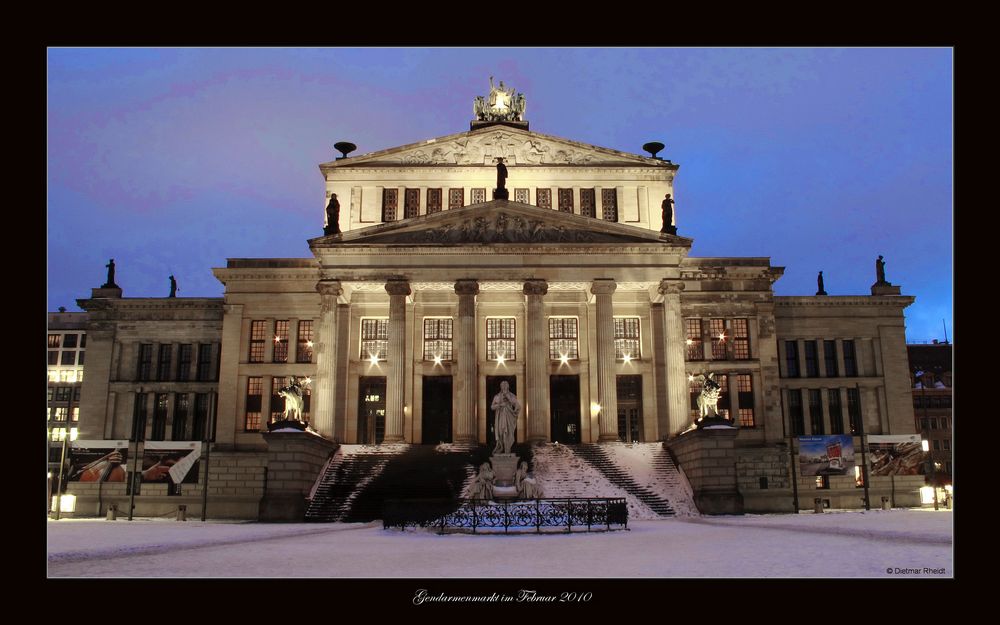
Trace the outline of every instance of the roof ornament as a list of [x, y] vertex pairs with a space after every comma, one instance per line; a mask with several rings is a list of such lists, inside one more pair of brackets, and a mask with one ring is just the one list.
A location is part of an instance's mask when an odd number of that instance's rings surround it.
[[507, 88], [501, 79], [499, 85], [494, 85], [493, 79], [490, 75], [490, 93], [486, 96], [476, 96], [474, 100], [474, 119], [472, 123], [473, 128], [482, 126], [486, 123], [506, 122], [514, 125], [527, 127], [527, 123], [524, 118], [526, 105], [524, 93], [517, 93], [513, 87]]

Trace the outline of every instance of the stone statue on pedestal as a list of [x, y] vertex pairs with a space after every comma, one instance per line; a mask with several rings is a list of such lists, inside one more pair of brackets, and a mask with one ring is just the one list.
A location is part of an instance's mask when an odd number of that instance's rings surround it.
[[825, 291], [824, 284], [823, 271], [819, 271], [817, 279], [818, 289], [816, 295], [827, 295], [827, 292]]
[[522, 499], [537, 499], [543, 497], [542, 489], [537, 485], [536, 481], [532, 478], [527, 477], [528, 471], [528, 465], [526, 461], [522, 461], [519, 465], [514, 480], [514, 485], [517, 491], [518, 497]]
[[175, 298], [177, 290], [177, 283], [174, 276], [170, 274], [169, 279], [170, 285], [170, 289], [168, 297], [171, 298]]
[[885, 277], [885, 263], [882, 255], [879, 255], [876, 261], [876, 266], [877, 284], [888, 284]]
[[106, 266], [108, 270], [107, 277], [107, 282], [100, 288], [118, 288], [118, 286], [115, 282], [115, 263], [113, 257]]
[[671, 194], [666, 194], [661, 206], [662, 210], [662, 222], [661, 233], [676, 234], [676, 227], [672, 225], [673, 217], [672, 219], [673, 211], [672, 206], [674, 202], [671, 198]]
[[489, 500], [493, 498], [494, 490], [494, 481], [495, 477], [491, 466], [489, 462], [484, 462], [480, 467], [479, 472], [469, 491], [468, 498], [473, 499], [482, 499]]
[[700, 375], [694, 378], [703, 380], [703, 387], [697, 399], [697, 403], [699, 410], [699, 419], [703, 419], [711, 416], [719, 417], [718, 412], [717, 405], [721, 392], [721, 386], [715, 379], [715, 373], [709, 373], [706, 375]]
[[507, 381], [502, 381], [500, 391], [493, 398], [491, 407], [494, 412], [494, 429], [496, 437], [496, 445], [493, 454], [509, 454], [515, 441], [517, 419], [520, 413], [521, 406], [516, 396], [509, 391], [509, 385]]
[[505, 200], [509, 199], [509, 192], [505, 186], [505, 182], [508, 176], [508, 172], [502, 157], [496, 157], [497, 165], [497, 187], [493, 192], [493, 199], [500, 199]]
[[324, 229], [324, 234], [327, 235], [340, 233], [339, 222], [340, 205], [335, 193], [331, 195], [327, 208], [326, 206], [327, 221], [327, 225]]

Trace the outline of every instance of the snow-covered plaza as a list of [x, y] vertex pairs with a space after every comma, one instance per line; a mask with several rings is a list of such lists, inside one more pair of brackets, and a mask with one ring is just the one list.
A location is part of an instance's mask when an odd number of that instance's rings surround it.
[[120, 577], [137, 578], [192, 577], [253, 577], [536, 578], [698, 578], [702, 577], [949, 578], [953, 576], [953, 516], [951, 511], [914, 510], [872, 511], [838, 511], [816, 514], [715, 517], [686, 516], [662, 520], [639, 520], [629, 523], [629, 530], [599, 533], [496, 535], [439, 534], [425, 529], [383, 530], [380, 522], [365, 524], [261, 524], [137, 519], [133, 521], [66, 519], [47, 522], [49, 577]]

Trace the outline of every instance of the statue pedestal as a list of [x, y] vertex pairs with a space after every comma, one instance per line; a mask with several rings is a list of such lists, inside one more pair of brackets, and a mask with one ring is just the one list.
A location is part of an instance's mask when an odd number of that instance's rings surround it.
[[514, 500], [518, 499], [518, 495], [516, 487], [512, 486], [495, 486], [493, 492], [493, 498], [498, 501], [503, 500]]
[[887, 282], [877, 282], [871, 286], [871, 293], [873, 296], [886, 295], [901, 295], [901, 290], [900, 286], [891, 284]]
[[516, 454], [509, 453], [507, 454], [493, 454], [491, 457], [491, 463], [495, 478], [494, 483], [496, 487], [513, 487], [513, 484], [519, 458]]
[[269, 423], [267, 425], [269, 432], [280, 430], [289, 430], [293, 429], [299, 431], [305, 431], [307, 426], [303, 422], [292, 420], [282, 420]]
[[727, 428], [738, 429], [734, 426], [733, 422], [719, 415], [715, 415], [703, 418], [696, 421], [696, 425], [697, 429], [703, 429], [707, 427], [720, 428], [720, 427]]
[[503, 189], [493, 189], [493, 200], [509, 200], [509, 190], [505, 188]]

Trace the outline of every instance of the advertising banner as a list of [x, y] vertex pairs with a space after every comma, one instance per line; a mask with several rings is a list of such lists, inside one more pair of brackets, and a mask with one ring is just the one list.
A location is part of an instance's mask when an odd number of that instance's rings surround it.
[[126, 482], [126, 465], [128, 457], [128, 440], [77, 440], [71, 442], [69, 449], [69, 464], [68, 481], [91, 482]]
[[198, 441], [150, 441], [145, 443], [142, 461], [142, 483], [158, 483], [171, 482], [175, 484], [198, 482], [198, 461], [200, 457], [202, 443]]
[[868, 449], [870, 456], [870, 475], [879, 476], [904, 475], [918, 475], [926, 459], [921, 444], [921, 438], [918, 433], [908, 435], [872, 435], [867, 437]]
[[853, 473], [855, 462], [854, 458], [853, 439], [851, 435], [827, 435], [825, 436], [804, 436], [798, 437], [799, 445], [799, 459], [801, 475], [805, 476], [828, 475], [845, 475], [849, 472]]

